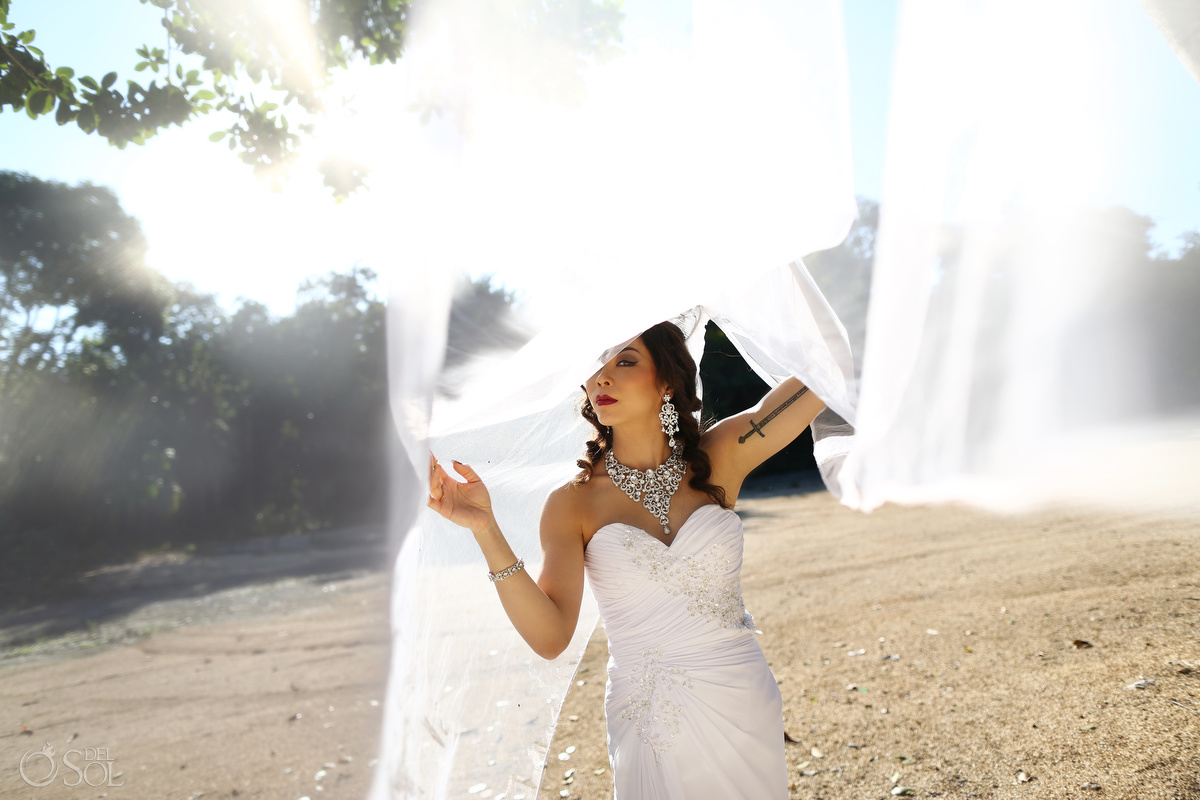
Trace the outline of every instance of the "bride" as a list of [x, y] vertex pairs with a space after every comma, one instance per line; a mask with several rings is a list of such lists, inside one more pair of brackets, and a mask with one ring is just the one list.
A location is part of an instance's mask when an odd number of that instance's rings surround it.
[[539, 656], [552, 660], [567, 647], [576, 629], [586, 574], [597, 600], [610, 649], [605, 707], [616, 800], [764, 799], [788, 797], [781, 696], [757, 640], [741, 597], [742, 527], [732, 508], [747, 474], [802, 433], [824, 404], [794, 377], [781, 383], [754, 408], [701, 430], [694, 415], [702, 407], [696, 392], [696, 366], [678, 326], [664, 321], [603, 358], [603, 366], [585, 382], [582, 415], [595, 428], [576, 478], [549, 494], [539, 524], [544, 566], [535, 582], [496, 525], [487, 488], [470, 465], [452, 462], [465, 482], [456, 481], [431, 455], [429, 507], [457, 525], [470, 529], [483, 553], [503, 607], [519, 634]]

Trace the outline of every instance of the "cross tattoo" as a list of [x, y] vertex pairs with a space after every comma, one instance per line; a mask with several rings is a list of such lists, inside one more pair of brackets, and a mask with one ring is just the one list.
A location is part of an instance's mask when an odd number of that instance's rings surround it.
[[763, 419], [759, 424], [750, 419], [751, 430], [738, 439], [739, 444], [743, 444], [755, 434], [765, 439], [765, 434], [761, 431], [768, 423], [784, 410], [808, 391], [808, 387], [802, 387], [798, 392], [784, 402]]

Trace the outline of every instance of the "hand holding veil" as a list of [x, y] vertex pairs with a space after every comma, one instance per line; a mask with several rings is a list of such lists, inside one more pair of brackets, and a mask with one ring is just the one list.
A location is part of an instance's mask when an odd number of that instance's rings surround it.
[[455, 470], [466, 480], [458, 481], [447, 474], [444, 468], [431, 453], [430, 458], [430, 479], [428, 507], [453, 524], [472, 531], [477, 531], [490, 521], [492, 514], [491, 498], [486, 486], [472, 468], [460, 462], [454, 461]]

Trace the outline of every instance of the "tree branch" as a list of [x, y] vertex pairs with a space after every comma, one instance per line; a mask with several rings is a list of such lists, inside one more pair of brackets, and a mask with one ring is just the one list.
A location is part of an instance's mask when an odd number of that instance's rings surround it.
[[16, 56], [8, 46], [0, 41], [0, 49], [7, 55], [9, 62], [16, 66], [43, 89], [51, 92], [57, 95], [58, 94], [54, 89], [43, 82], [39, 76], [32, 73], [27, 69], [17, 60]]

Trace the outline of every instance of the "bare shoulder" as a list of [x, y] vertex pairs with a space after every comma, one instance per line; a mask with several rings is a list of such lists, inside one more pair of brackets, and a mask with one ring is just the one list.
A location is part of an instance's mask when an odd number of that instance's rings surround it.
[[543, 539], [547, 537], [583, 537], [583, 521], [586, 516], [587, 484], [577, 484], [572, 481], [568, 481], [550, 492], [543, 507], [541, 521], [541, 532]]

